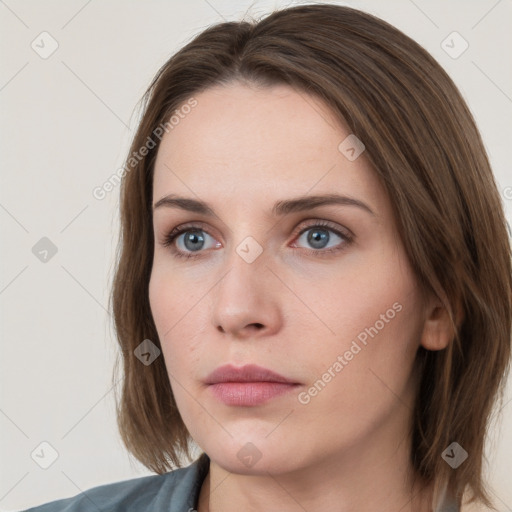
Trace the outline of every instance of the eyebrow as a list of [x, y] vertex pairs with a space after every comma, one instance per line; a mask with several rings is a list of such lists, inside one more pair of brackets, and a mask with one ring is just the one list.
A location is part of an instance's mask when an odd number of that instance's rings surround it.
[[[274, 205], [271, 211], [272, 215], [276, 217], [307, 210], [322, 206], [335, 204], [340, 205], [357, 207], [374, 216], [376, 215], [368, 205], [360, 200], [346, 196], [334, 194], [309, 196], [277, 201]], [[153, 207], [153, 211], [161, 207], [175, 208], [200, 214], [207, 216], [216, 216], [214, 210], [208, 203], [195, 199], [178, 196], [174, 194], [170, 194], [157, 201]]]

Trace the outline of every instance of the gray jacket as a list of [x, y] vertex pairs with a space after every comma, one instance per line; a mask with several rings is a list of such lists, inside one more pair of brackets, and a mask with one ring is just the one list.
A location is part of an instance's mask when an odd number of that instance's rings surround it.
[[98, 486], [70, 498], [58, 500], [28, 509], [22, 512], [170, 512], [191, 512], [197, 509], [197, 503], [202, 483], [208, 472], [209, 466], [209, 457], [204, 453], [195, 462], [186, 467], [177, 469], [162, 475], [152, 475], [124, 481]]

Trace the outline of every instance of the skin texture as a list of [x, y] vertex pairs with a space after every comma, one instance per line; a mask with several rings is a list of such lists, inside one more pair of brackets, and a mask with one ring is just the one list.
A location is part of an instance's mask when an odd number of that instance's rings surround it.
[[[195, 441], [211, 458], [210, 471], [201, 489], [199, 512], [324, 510], [342, 512], [430, 511], [430, 489], [418, 483], [411, 494], [409, 434], [417, 377], [413, 359], [420, 344], [431, 350], [443, 349], [451, 339], [446, 312], [434, 297], [423, 298], [398, 235], [388, 195], [363, 154], [351, 162], [337, 147], [350, 133], [321, 101], [284, 85], [264, 89], [232, 82], [229, 86], [215, 86], [195, 96], [199, 104], [162, 139], [155, 165], [153, 204], [170, 193], [208, 202], [217, 214], [213, 217], [162, 206], [154, 210], [155, 253], [149, 289], [151, 307], [176, 402], [184, 422]], [[271, 369], [301, 384], [297, 389], [253, 408], [227, 405], [217, 400], [202, 380], [212, 371], [227, 362], [239, 366], [252, 363]], [[342, 194], [364, 202], [374, 213], [352, 205], [326, 205], [273, 218], [270, 210], [277, 200], [332, 193]], [[196, 258], [179, 258], [162, 242], [173, 228], [191, 222], [198, 226], [205, 241]], [[250, 235], [264, 250], [252, 263], [246, 262], [236, 249]], [[344, 355], [361, 332], [377, 324], [377, 332], [349, 361]], [[298, 400], [327, 372], [331, 367], [331, 380], [305, 404]], [[323, 247], [308, 241], [317, 221], [329, 222], [330, 228], [321, 227], [319, 233], [330, 237]], [[237, 455], [243, 447], [262, 458], [248, 468]], [[177, 250], [194, 254], [194, 247], [181, 235], [174, 242]], [[332, 369], [339, 356], [345, 357], [341, 372]], [[351, 242], [339, 237], [331, 228], [351, 235]], [[329, 248], [341, 248], [338, 252], [325, 253]]]

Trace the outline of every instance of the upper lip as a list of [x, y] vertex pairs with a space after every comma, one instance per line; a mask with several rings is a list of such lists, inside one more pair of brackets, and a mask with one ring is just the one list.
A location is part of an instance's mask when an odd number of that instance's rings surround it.
[[238, 367], [228, 364], [217, 368], [205, 378], [205, 384], [212, 384], [228, 382], [277, 382], [294, 384], [297, 383], [281, 375], [266, 368], [251, 364]]

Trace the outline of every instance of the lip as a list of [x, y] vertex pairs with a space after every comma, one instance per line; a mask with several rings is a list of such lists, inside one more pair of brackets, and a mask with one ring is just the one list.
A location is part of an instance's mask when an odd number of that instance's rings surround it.
[[237, 367], [228, 364], [219, 367], [215, 370], [205, 379], [205, 383], [217, 399], [228, 405], [243, 406], [255, 406], [266, 402], [273, 398], [293, 390], [300, 384], [266, 368], [255, 365], [246, 365], [241, 367]]
[[266, 368], [257, 365], [251, 364], [239, 367], [229, 364], [220, 366], [206, 377], [205, 382], [207, 384], [213, 384], [229, 382], [272, 382], [292, 384], [296, 384], [297, 383], [281, 375]]

